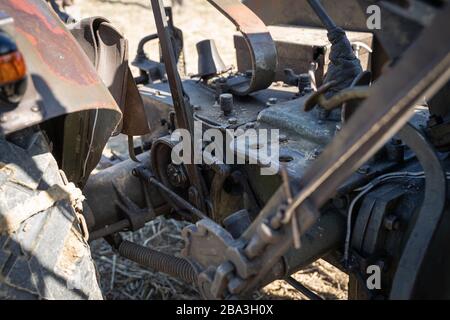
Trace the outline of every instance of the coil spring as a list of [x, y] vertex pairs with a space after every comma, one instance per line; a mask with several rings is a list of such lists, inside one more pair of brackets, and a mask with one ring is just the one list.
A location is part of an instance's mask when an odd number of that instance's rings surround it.
[[195, 283], [197, 276], [195, 270], [187, 260], [163, 253], [125, 240], [120, 245], [118, 251], [122, 256], [142, 265], [150, 268], [156, 271], [165, 273], [176, 277], [190, 283]]

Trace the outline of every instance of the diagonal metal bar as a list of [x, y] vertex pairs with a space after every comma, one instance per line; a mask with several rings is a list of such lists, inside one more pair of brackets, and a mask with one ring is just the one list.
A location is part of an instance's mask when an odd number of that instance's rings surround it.
[[[183, 89], [182, 83], [178, 71], [173, 47], [172, 45], [170, 32], [165, 11], [162, 0], [151, 0], [151, 3], [156, 25], [162, 53], [173, 102], [178, 128], [187, 129], [193, 137], [193, 118], [192, 109], [190, 105], [189, 100]], [[200, 173], [197, 167], [194, 163], [193, 155], [191, 155], [191, 164], [185, 164], [187, 173], [191, 183], [197, 190], [199, 194], [199, 203], [195, 203], [201, 211], [206, 212], [206, 207], [204, 199], [205, 193]]]

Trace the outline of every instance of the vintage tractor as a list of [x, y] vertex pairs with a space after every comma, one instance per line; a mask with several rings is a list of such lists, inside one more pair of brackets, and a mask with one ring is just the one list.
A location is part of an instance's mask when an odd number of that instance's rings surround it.
[[[0, 3], [0, 297], [10, 299], [102, 299], [88, 242], [104, 237], [117, 253], [146, 267], [175, 276], [195, 286], [206, 299], [244, 298], [276, 279], [284, 279], [312, 300], [320, 297], [289, 276], [321, 257], [350, 275], [349, 299], [372, 299], [450, 298], [449, 256], [450, 218], [448, 183], [450, 176], [450, 7], [447, 1], [283, 0], [207, 0], [237, 26], [234, 38], [238, 68], [225, 66], [212, 39], [198, 42], [198, 74], [189, 76], [184, 71], [183, 31], [175, 27], [170, 8], [164, 8], [161, 0], [150, 0], [158, 32], [144, 37], [131, 64], [141, 70], [137, 78], [130, 73], [126, 39], [105, 19], [99, 17], [75, 21], [52, 1], [34, 0], [5, 0]], [[185, 245], [178, 257], [122, 239], [120, 231], [135, 231], [160, 215], [192, 222], [181, 232]], [[110, 136], [121, 133], [129, 136], [129, 158], [91, 175]], [[159, 41], [160, 61], [149, 60], [144, 47], [150, 41]], [[142, 145], [134, 146], [135, 136], [141, 137]]]

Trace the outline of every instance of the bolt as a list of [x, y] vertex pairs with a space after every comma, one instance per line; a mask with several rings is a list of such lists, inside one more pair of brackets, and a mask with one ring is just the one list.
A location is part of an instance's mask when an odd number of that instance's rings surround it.
[[3, 115], [0, 115], [0, 123], [4, 123], [7, 122], [8, 118], [5, 114], [1, 114]]
[[199, 105], [194, 105], [193, 107], [194, 111], [199, 111], [201, 108], [201, 106]]
[[317, 159], [321, 153], [319, 150], [315, 149], [311, 154], [311, 158], [313, 159]]
[[363, 174], [368, 174], [370, 171], [370, 167], [369, 165], [365, 165], [363, 166], [358, 169], [358, 173]]
[[303, 91], [303, 92], [305, 95], [313, 92], [313, 89], [310, 87], [306, 87]]
[[237, 119], [235, 118], [230, 118], [229, 120], [228, 118], [228, 123], [231, 124], [236, 124], [237, 123]]
[[31, 106], [31, 110], [34, 112], [39, 112], [40, 111], [40, 107], [36, 105], [32, 107]]
[[299, 93], [304, 93], [304, 91], [306, 88], [311, 86], [311, 82], [308, 74], [306, 73], [304, 73], [299, 75], [298, 82]]
[[272, 97], [268, 99], [268, 103], [272, 105], [277, 103], [278, 99], [274, 97]]
[[228, 115], [232, 112], [233, 108], [233, 95], [228, 93], [224, 93], [219, 96], [219, 104], [222, 111], [223, 111], [224, 115]]
[[282, 134], [279, 136], [279, 141], [282, 142], [286, 142], [288, 141], [288, 137], [286, 135]]
[[166, 169], [166, 172], [169, 180], [172, 185], [176, 187], [182, 187], [182, 188], [186, 187], [186, 185], [188, 181], [188, 179], [182, 167], [173, 164], [169, 164]]
[[245, 129], [250, 129], [255, 127], [255, 123], [253, 122], [249, 122], [251, 123], [247, 123], [245, 126]]
[[397, 216], [391, 215], [387, 215], [384, 219], [383, 223], [385, 228], [390, 231], [394, 230], [398, 230], [400, 226], [400, 222]]

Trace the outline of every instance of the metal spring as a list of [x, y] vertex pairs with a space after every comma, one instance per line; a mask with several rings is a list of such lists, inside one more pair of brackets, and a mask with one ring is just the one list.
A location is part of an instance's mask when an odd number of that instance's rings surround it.
[[190, 283], [195, 283], [197, 276], [194, 269], [187, 260], [163, 253], [125, 240], [120, 245], [118, 251], [122, 256], [142, 265], [150, 268], [156, 271], [165, 273], [176, 277]]

